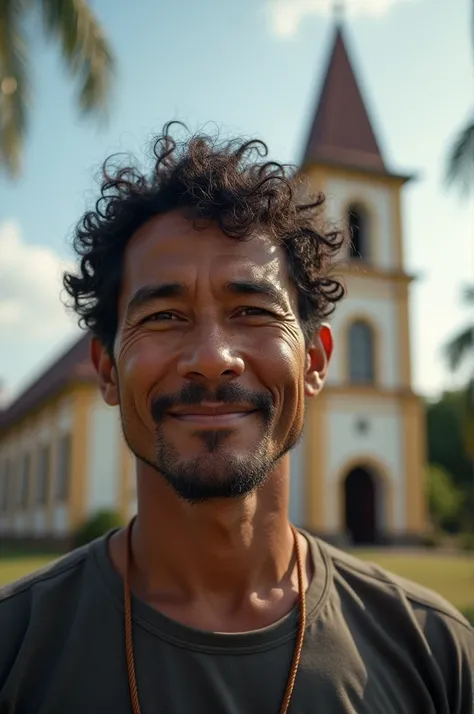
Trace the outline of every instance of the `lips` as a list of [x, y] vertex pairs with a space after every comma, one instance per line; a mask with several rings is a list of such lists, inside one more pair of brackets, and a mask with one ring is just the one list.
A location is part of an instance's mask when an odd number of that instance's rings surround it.
[[230, 404], [220, 403], [203, 403], [199, 405], [189, 406], [173, 409], [168, 412], [169, 416], [183, 422], [192, 423], [204, 426], [229, 426], [234, 424], [256, 412], [257, 410], [247, 405]]

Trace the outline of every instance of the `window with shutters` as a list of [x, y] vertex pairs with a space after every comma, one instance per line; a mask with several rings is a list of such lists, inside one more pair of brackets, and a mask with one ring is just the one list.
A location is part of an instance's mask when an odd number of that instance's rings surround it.
[[69, 493], [71, 449], [71, 436], [67, 434], [60, 437], [58, 448], [56, 483], [55, 493], [57, 501], [63, 502], [67, 500]]
[[11, 477], [11, 464], [8, 459], [4, 461], [3, 466], [0, 471], [0, 511], [3, 513], [7, 512], [9, 504], [9, 497]]
[[26, 510], [28, 503], [29, 486], [31, 475], [31, 454], [24, 454], [21, 461], [20, 481], [19, 485], [18, 500], [19, 507], [23, 510]]
[[349, 382], [357, 384], [373, 384], [375, 381], [375, 338], [373, 328], [366, 321], [357, 320], [350, 325], [348, 333], [348, 350]]
[[39, 451], [36, 491], [36, 503], [40, 505], [46, 504], [48, 495], [48, 489], [50, 465], [50, 450], [49, 446], [42, 446]]

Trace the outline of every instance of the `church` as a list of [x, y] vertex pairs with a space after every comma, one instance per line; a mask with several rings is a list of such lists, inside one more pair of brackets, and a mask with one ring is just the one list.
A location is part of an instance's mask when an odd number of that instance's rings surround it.
[[[423, 404], [411, 385], [409, 314], [409, 289], [413, 278], [404, 271], [401, 198], [403, 189], [411, 177], [394, 174], [386, 165], [350, 59], [345, 27], [336, 23], [320, 94], [300, 165], [315, 190], [327, 194], [326, 220], [348, 228], [352, 240], [340, 269], [349, 294], [337, 309], [331, 321], [336, 347], [326, 386], [320, 396], [308, 404], [303, 437], [290, 455], [291, 491], [290, 517], [293, 523], [337, 544], [407, 544], [419, 542], [427, 528], [425, 486], [425, 433]], [[86, 334], [0, 414], [0, 538], [66, 542], [75, 528], [100, 509], [114, 509], [129, 519], [136, 507], [133, 460], [122, 438], [118, 410], [107, 407], [101, 399], [89, 357], [89, 339]]]

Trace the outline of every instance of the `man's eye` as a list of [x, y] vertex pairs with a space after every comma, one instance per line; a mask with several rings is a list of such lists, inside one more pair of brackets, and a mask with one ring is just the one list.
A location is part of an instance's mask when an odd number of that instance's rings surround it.
[[268, 310], [262, 308], [254, 307], [247, 307], [243, 308], [239, 311], [239, 315], [248, 316], [254, 316], [271, 315], [272, 313]]
[[150, 321], [155, 322], [179, 320], [178, 316], [171, 312], [167, 311], [160, 311], [162, 312], [157, 312], [150, 315], [145, 318], [142, 322], [148, 322]]

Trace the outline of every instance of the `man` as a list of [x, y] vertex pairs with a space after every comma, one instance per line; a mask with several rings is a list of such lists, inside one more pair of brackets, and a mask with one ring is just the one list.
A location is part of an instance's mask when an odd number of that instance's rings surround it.
[[65, 286], [84, 325], [93, 333], [91, 352], [105, 403], [120, 408], [124, 436], [136, 458], [138, 514], [127, 529], [115, 531], [3, 591], [0, 598], [0, 711], [11, 714], [80, 714], [157, 712], [161, 714], [394, 713], [471, 714], [473, 635], [468, 623], [439, 596], [357, 560], [290, 526], [288, 519], [289, 482], [288, 453], [301, 436], [306, 398], [315, 398], [323, 386], [333, 346], [330, 329], [324, 321], [343, 294], [343, 287], [328, 272], [343, 243], [339, 232], [325, 232], [320, 216], [325, 198], [303, 201], [299, 182], [282, 166], [261, 161], [263, 144], [234, 141], [221, 146], [209, 137], [195, 137], [177, 145], [166, 130], [155, 146], [155, 162], [149, 178], [134, 169], [106, 169], [97, 208], [83, 217], [75, 236], [79, 272], [65, 275]]

